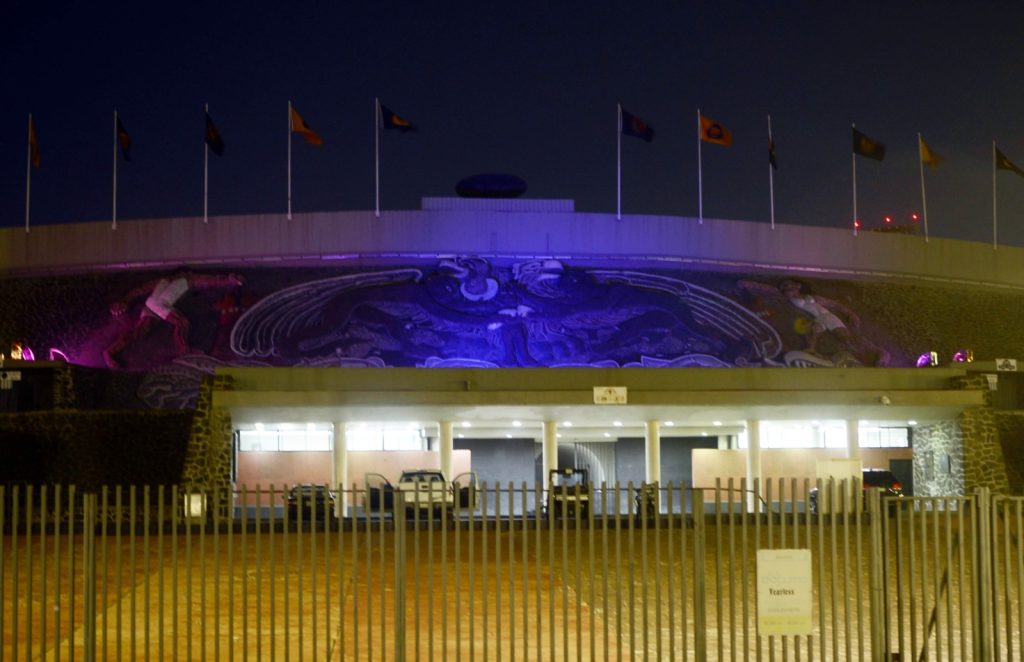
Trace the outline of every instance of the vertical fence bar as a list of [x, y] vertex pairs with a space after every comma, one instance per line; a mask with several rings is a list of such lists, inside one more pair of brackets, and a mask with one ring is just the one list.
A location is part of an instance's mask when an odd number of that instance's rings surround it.
[[[405, 537], [407, 528], [405, 494], [397, 490], [394, 494], [394, 505], [395, 533], [394, 537], [395, 579], [395, 624], [394, 631], [395, 641], [394, 645], [396, 662], [403, 662], [406, 658], [406, 545]], [[367, 655], [368, 659], [372, 659], [372, 655]]]
[[869, 539], [871, 548], [869, 555], [869, 590], [870, 632], [871, 642], [874, 659], [888, 659], [888, 651], [884, 622], [885, 614], [884, 605], [887, 598], [883, 576], [883, 561], [886, 557], [884, 553], [882, 520], [884, 515], [881, 505], [879, 490], [870, 490], [866, 496], [870, 522]]
[[221, 578], [220, 543], [223, 515], [224, 499], [223, 489], [216, 489], [213, 500], [213, 534], [214, 578], [213, 582], [214, 604], [213, 629], [214, 633], [213, 642], [213, 653], [215, 662], [220, 662], [221, 612], [221, 601], [220, 582]]
[[516, 522], [514, 510], [515, 503], [514, 484], [510, 480], [507, 485], [508, 498], [507, 505], [509, 517], [508, 536], [508, 561], [509, 565], [508, 582], [508, 595], [509, 653], [510, 660], [514, 661], [516, 657], [516, 646], [517, 640], [515, 622], [516, 624], [516, 608], [515, 604], [516, 590], [515, 582], [516, 572], [516, 560], [514, 540], [516, 539]]
[[675, 568], [674, 531], [676, 517], [673, 482], [669, 481], [666, 487], [667, 509], [667, 517], [665, 529], [665, 540], [667, 571], [667, 576], [665, 580], [667, 596], [668, 640], [668, 658], [670, 662], [674, 662], [676, 647], [675, 592], [674, 588], [676, 572]]
[[[41, 652], [46, 650], [47, 634], [47, 552], [46, 538], [49, 510], [48, 495], [48, 488], [44, 484], [40, 488], [40, 525], [39, 529], [40, 535], [39, 543], [40, 563], [39, 622], [40, 620], [39, 643]], [[0, 564], [0, 581], [2, 581], [2, 564]], [[1, 499], [0, 501], [0, 508], [4, 507]], [[2, 528], [0, 528], [0, 535], [2, 535]], [[2, 602], [0, 602], [0, 608], [2, 608]], [[0, 627], [0, 632], [4, 631]]]
[[[601, 558], [606, 569], [608, 564], [608, 483], [601, 480]], [[603, 584], [601, 592], [602, 632], [601, 644], [604, 651], [604, 662], [608, 662], [611, 648], [608, 644], [608, 574], [606, 570], [601, 575]]]
[[[164, 530], [166, 525], [165, 512], [166, 494], [164, 485], [159, 485], [157, 491], [157, 515], [158, 523], [157, 534], [158, 574], [157, 641], [157, 655], [158, 659], [164, 660], [165, 605], [164, 596], [164, 574], [165, 570], [164, 557], [165, 546], [164, 541]], [[104, 658], [106, 655], [106, 632], [104, 628]], [[106, 491], [103, 495], [104, 504], [106, 504]], [[104, 536], [104, 550], [105, 546], [106, 536]], [[106, 517], [103, 523], [106, 527]]]
[[[383, 497], [378, 505], [378, 525], [377, 546], [379, 550], [378, 557], [379, 561], [378, 570], [382, 582], [386, 575], [385, 552], [385, 505]], [[380, 659], [387, 659], [387, 608], [385, 596], [381, 595], [379, 615], [380, 621], [379, 627], [380, 637]], [[405, 582], [405, 577], [403, 576], [395, 580]], [[392, 524], [396, 521], [392, 512]], [[371, 573], [368, 566], [367, 571], [368, 578]], [[371, 541], [367, 539], [367, 546]]]
[[[83, 570], [84, 588], [83, 603], [84, 657], [87, 662], [93, 662], [96, 658], [96, 550], [95, 546], [97, 505], [95, 493], [84, 494], [83, 515]], [[134, 641], [134, 631], [132, 637]]]
[[[749, 603], [750, 598], [748, 585], [749, 579], [748, 563], [746, 561], [750, 552], [748, 536], [748, 523], [751, 514], [750, 501], [748, 497], [748, 483], [746, 477], [742, 477], [739, 483], [740, 496], [741, 538], [740, 544], [742, 561], [740, 574], [742, 607], [741, 611], [742, 625], [743, 660], [749, 660], [749, 635], [751, 628], [750, 624]], [[755, 539], [753, 549], [754, 559], [759, 546], [759, 540]]]
[[136, 583], [138, 561], [136, 551], [136, 540], [138, 531], [137, 520], [137, 485], [132, 484], [129, 488], [129, 553], [130, 559], [129, 570], [131, 578], [131, 591], [129, 603], [130, 614], [129, 619], [129, 626], [131, 630], [129, 649], [131, 660], [138, 660], [137, 647], [137, 581]]
[[[434, 660], [434, 538], [435, 520], [442, 516], [439, 508], [431, 502], [430, 515], [427, 524], [427, 622], [428, 633], [427, 660]], [[447, 485], [442, 493], [441, 502], [443, 506], [447, 498]], [[431, 486], [431, 499], [433, 499], [435, 487]]]
[[[582, 612], [581, 573], [580, 538], [582, 527], [582, 515], [581, 511], [583, 507], [580, 497], [580, 485], [578, 481], [574, 486], [574, 503], [572, 521], [573, 527], [574, 573], [575, 585], [577, 589], [577, 594], [575, 602], [575, 639], [577, 660], [581, 660], [582, 650]], [[566, 570], [564, 581], [567, 584], [571, 574]], [[566, 515], [565, 527], [569, 525], [569, 519]]]
[[[454, 502], [454, 519], [455, 523], [454, 536], [454, 585], [453, 589], [454, 595], [454, 607], [455, 621], [454, 626], [455, 634], [454, 638], [455, 660], [461, 660], [462, 605], [462, 557], [461, 540], [463, 503], [461, 497]], [[467, 508], [475, 501], [475, 481], [471, 480], [467, 492], [469, 496]]]
[[151, 488], [148, 484], [143, 487], [143, 514], [142, 518], [143, 544], [143, 600], [145, 607], [143, 616], [144, 638], [144, 659], [149, 660], [151, 656], [151, 613], [152, 609], [151, 596], [150, 549], [151, 505]]
[[[110, 598], [111, 572], [110, 556], [108, 552], [111, 535], [111, 527], [113, 527], [110, 497], [110, 489], [104, 485], [99, 491], [99, 523], [101, 539], [98, 552], [99, 558], [99, 564], [102, 568], [103, 580], [102, 593], [99, 597], [101, 603], [104, 607], [111, 604]], [[103, 609], [100, 635], [100, 654], [104, 660], [110, 659], [106, 653], [106, 644], [108, 637], [110, 609]]]
[[67, 620], [68, 624], [67, 649], [69, 660], [74, 661], [75, 591], [76, 590], [75, 571], [74, 523], [76, 518], [76, 486], [73, 484], [69, 486], [67, 516], [67, 565], [68, 587], [68, 609]]
[[[528, 600], [529, 596], [528, 583], [529, 564], [528, 559], [529, 539], [528, 504], [528, 490], [527, 485], [524, 480], [521, 484], [521, 542], [520, 546], [521, 554], [522, 596], [521, 602], [522, 616], [523, 658], [528, 660], [529, 650], [529, 613]], [[534, 635], [539, 638], [540, 634], [538, 630]], [[535, 511], [534, 516], [537, 520], [537, 512]], [[539, 609], [538, 605], [535, 609]]]
[[615, 526], [615, 650], [618, 654], [617, 659], [623, 660], [623, 610], [623, 529], [622, 506], [623, 500], [621, 490], [621, 484], [615, 481], [614, 504]]
[[[692, 499], [694, 514], [694, 526], [692, 546], [693, 570], [693, 594], [695, 658], [696, 662], [705, 662], [707, 658], [707, 630], [705, 569], [706, 563], [706, 536], [705, 499], [704, 488], [693, 488]], [[684, 622], [686, 617], [684, 612], [683, 616]]]
[[595, 660], [597, 656], [596, 641], [596, 620], [595, 616], [596, 600], [595, 573], [595, 525], [594, 516], [595, 496], [592, 482], [588, 481], [586, 488], [587, 492], [587, 515], [588, 573], [588, 602], [589, 648], [590, 654], [588, 659]]

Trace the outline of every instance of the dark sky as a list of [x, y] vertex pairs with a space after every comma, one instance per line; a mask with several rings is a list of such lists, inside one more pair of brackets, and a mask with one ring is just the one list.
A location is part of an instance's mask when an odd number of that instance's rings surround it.
[[[767, 115], [771, 113], [780, 168], [776, 175], [777, 221], [849, 228], [852, 215], [850, 123], [888, 146], [884, 163], [858, 159], [859, 212], [866, 228], [879, 225], [885, 213], [900, 221], [921, 208], [916, 131], [946, 160], [938, 170], [925, 172], [931, 235], [992, 241], [992, 141], [1024, 168], [1023, 2], [686, 2], [658, 0], [631, 2], [341, 2], [155, 3], [0, 0], [0, 225], [24, 224], [27, 115], [34, 113], [43, 166], [32, 173], [32, 224], [110, 219], [111, 207], [112, 113], [116, 107], [133, 141], [132, 163], [119, 165], [118, 217], [123, 219], [202, 215], [203, 102], [207, 102], [227, 146], [223, 158], [210, 157], [210, 214], [284, 212], [286, 204], [287, 100], [325, 140], [321, 149], [294, 142], [294, 211], [371, 209], [373, 205], [373, 97], [421, 128], [413, 134], [384, 133], [382, 149], [382, 207], [415, 210], [422, 196], [447, 196], [462, 177], [481, 172], [511, 172], [527, 180], [533, 198], [574, 198], [577, 210], [615, 213], [616, 102], [655, 126], [654, 143], [623, 137], [623, 211], [692, 216], [697, 212], [696, 108], [733, 130], [733, 148], [703, 145], [704, 217], [768, 221]], [[998, 175], [999, 243], [1024, 245], [1024, 179], [1002, 170]]]

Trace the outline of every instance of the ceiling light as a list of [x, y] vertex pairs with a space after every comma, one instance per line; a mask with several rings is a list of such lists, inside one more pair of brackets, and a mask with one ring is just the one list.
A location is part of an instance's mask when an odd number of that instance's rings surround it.
[[721, 423], [723, 422], [716, 420], [714, 421], [713, 422], [713, 426], [719, 427], [723, 424]]
[[604, 432], [603, 435], [606, 438], [610, 438], [610, 436], [611, 436], [609, 432]]
[[622, 427], [622, 422], [618, 420], [614, 421], [613, 422], [613, 426], [618, 427]]
[[467, 421], [463, 421], [461, 424], [461, 427], [464, 428], [470, 428], [471, 426], [471, 422]]
[[664, 422], [664, 425], [669, 427], [673, 427], [675, 425], [674, 421], [670, 420]]
[[573, 425], [574, 424], [570, 421], [566, 420], [567, 421], [563, 421], [562, 425], [565, 427], [572, 427]]
[[517, 427], [515, 428], [521, 427], [521, 421], [517, 420], [513, 420], [512, 423], [513, 427]]
[[264, 429], [264, 424], [260, 422], [256, 422], [254, 428], [258, 431], [262, 432]]
[[910, 426], [915, 426], [918, 424], [916, 420], [908, 420], [907, 424]]

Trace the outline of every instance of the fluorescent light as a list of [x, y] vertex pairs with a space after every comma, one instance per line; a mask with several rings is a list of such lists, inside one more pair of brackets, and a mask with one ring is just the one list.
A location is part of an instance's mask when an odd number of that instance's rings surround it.
[[674, 421], [670, 420], [664, 422], [664, 425], [669, 427], [673, 427], [675, 425]]
[[613, 426], [618, 427], [622, 427], [622, 422], [618, 420], [614, 421], [613, 422]]
[[521, 421], [517, 420], [513, 420], [512, 423], [513, 427], [519, 428], [522, 424]]
[[572, 427], [573, 425], [573, 423], [571, 421], [567, 420], [565, 421], [563, 421], [562, 425], [565, 427]]
[[716, 420], [712, 422], [713, 426], [720, 427], [722, 424], [722, 422], [717, 420]]

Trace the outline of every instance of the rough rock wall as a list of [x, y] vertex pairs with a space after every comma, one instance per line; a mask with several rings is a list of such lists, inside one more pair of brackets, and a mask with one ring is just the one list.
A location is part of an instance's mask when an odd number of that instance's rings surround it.
[[[214, 390], [231, 390], [233, 382], [231, 376], [215, 375], [204, 378], [200, 387], [193, 423], [189, 435], [188, 448], [181, 476], [181, 484], [190, 490], [200, 490], [208, 494], [220, 493], [225, 498], [231, 485], [232, 471], [232, 427], [230, 414], [227, 410], [213, 406], [212, 398]], [[230, 503], [226, 498], [222, 503]]]
[[944, 421], [937, 424], [917, 427], [913, 433], [914, 455], [914, 492], [916, 496], [959, 496], [965, 493], [964, 441], [959, 425], [953, 421]]
[[1003, 461], [1006, 469], [1010, 492], [1014, 495], [1024, 495], [1024, 451], [1024, 412], [1016, 411], [1012, 412], [999, 412], [997, 419]]

